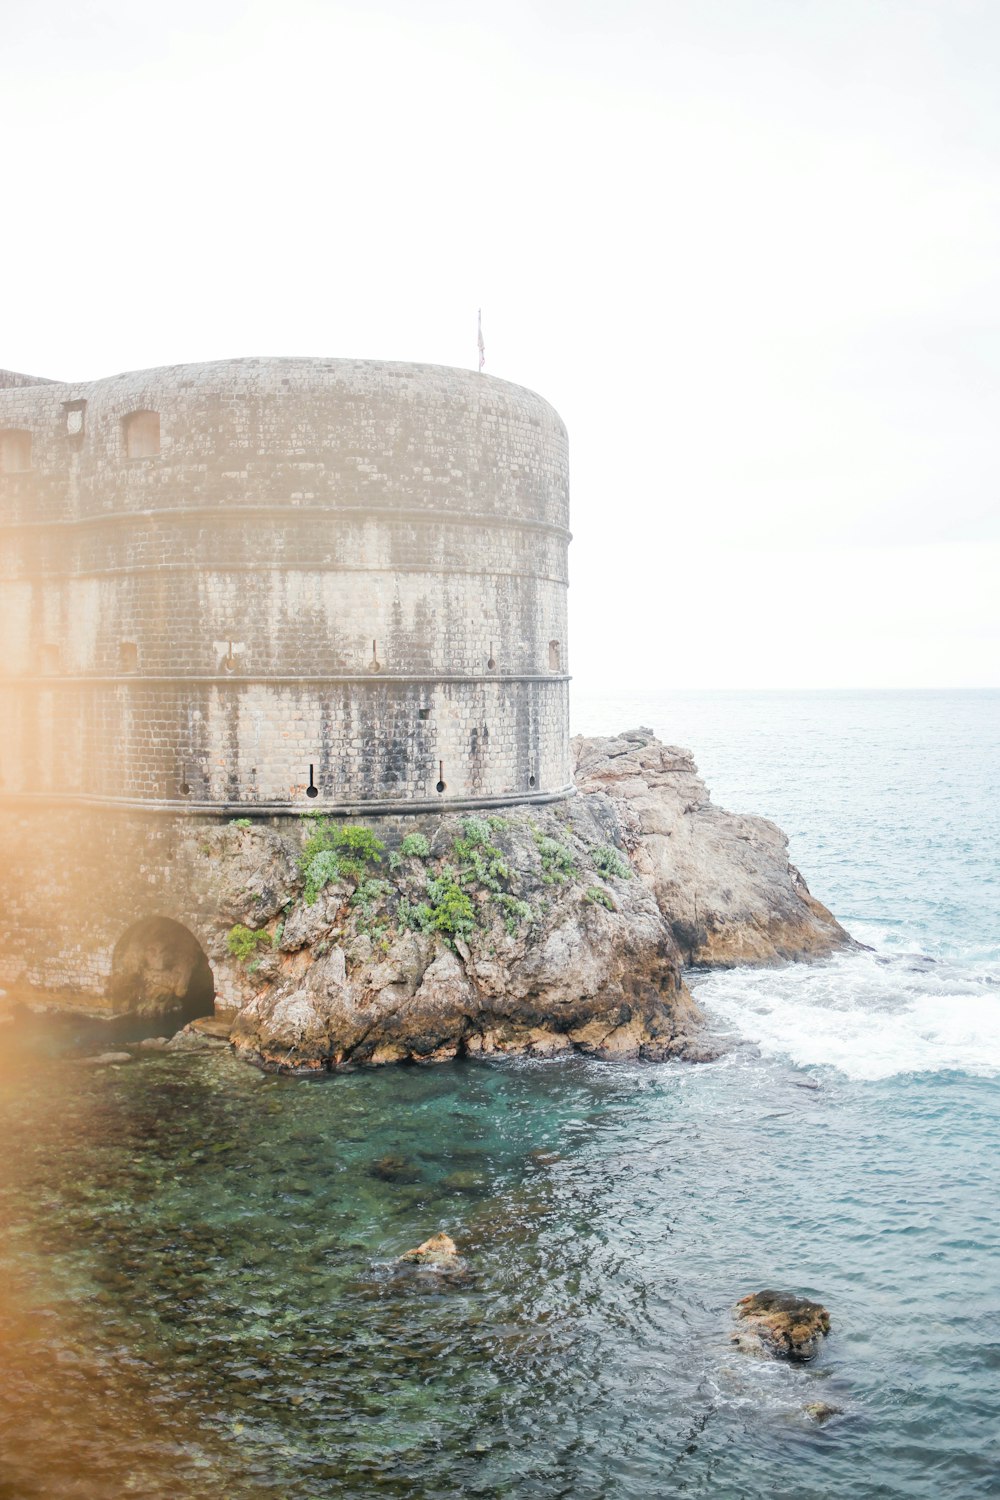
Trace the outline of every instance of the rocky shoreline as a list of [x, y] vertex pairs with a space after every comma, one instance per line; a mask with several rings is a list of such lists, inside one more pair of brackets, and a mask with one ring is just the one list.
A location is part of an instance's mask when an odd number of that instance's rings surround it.
[[372, 829], [312, 820], [305, 850], [268, 826], [227, 827], [209, 835], [218, 871], [220, 907], [236, 919], [226, 935], [231, 994], [236, 1000], [231, 1035], [237, 1053], [265, 1068], [292, 1071], [509, 1054], [543, 1057], [576, 1052], [599, 1058], [702, 1059], [715, 1053], [702, 1034], [701, 1016], [684, 983], [685, 965], [765, 964], [824, 956], [852, 941], [787, 861], [787, 839], [767, 820], [729, 814], [713, 807], [689, 753], [662, 745], [648, 729], [608, 739], [575, 740], [578, 795], [565, 803], [499, 815], [410, 819], [406, 837], [380, 839]]
[[190, 825], [174, 868], [185, 872], [204, 948], [164, 952], [150, 969], [139, 952], [112, 1013], [120, 1024], [135, 1016], [159, 1030], [177, 1030], [177, 1001], [200, 963], [215, 989], [215, 1015], [191, 1022], [174, 1040], [179, 1047], [230, 1043], [239, 1056], [268, 1070], [306, 1073], [343, 1067], [516, 1054], [541, 1058], [576, 1052], [602, 1059], [701, 1060], [718, 1054], [684, 981], [685, 968], [772, 964], [824, 957], [852, 941], [788, 862], [786, 837], [765, 819], [731, 814], [714, 807], [689, 752], [661, 744], [649, 729], [573, 741], [577, 795], [564, 801], [488, 814], [425, 815], [351, 823], [315, 815], [271, 824], [242, 818], [225, 825]]

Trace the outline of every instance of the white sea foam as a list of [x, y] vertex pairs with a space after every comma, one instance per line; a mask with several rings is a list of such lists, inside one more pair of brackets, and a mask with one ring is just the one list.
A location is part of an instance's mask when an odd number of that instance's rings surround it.
[[1000, 1074], [1000, 966], [936, 961], [914, 955], [847, 954], [821, 965], [795, 965], [779, 970], [741, 969], [719, 972], [695, 983], [696, 997], [708, 1015], [757, 1045], [765, 1056], [786, 1058], [801, 1066], [830, 1066], [854, 1080], [877, 1080], [907, 1073], [957, 1070], [984, 1075]]

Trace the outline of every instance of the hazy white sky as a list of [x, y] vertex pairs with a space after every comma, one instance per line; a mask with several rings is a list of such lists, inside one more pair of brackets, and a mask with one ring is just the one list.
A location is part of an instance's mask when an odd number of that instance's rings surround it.
[[4, 0], [0, 87], [3, 175], [1, 366], [75, 380], [161, 364], [246, 354], [347, 355], [474, 365], [476, 309], [482, 305], [488, 372], [538, 389], [570, 426], [573, 512], [571, 665], [580, 683], [669, 687], [1000, 686], [1000, 88], [1000, 4], [995, 0], [553, 0], [538, 1], [380, 0], [175, 0], [167, 7], [122, 0]]

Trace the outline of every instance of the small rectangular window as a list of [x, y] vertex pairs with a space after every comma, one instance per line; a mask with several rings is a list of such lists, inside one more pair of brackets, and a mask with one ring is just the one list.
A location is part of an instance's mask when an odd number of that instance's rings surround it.
[[126, 454], [128, 458], [143, 458], [157, 456], [160, 452], [160, 413], [149, 411], [139, 411], [130, 414], [124, 420], [124, 433]]
[[32, 436], [29, 431], [19, 430], [0, 431], [0, 472], [9, 473], [23, 472], [31, 469], [32, 443]]

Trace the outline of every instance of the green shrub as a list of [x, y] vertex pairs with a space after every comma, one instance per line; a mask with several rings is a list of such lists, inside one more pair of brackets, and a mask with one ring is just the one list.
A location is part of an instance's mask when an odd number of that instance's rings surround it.
[[504, 926], [509, 936], [513, 936], [521, 924], [526, 923], [533, 924], [537, 919], [533, 908], [526, 902], [512, 895], [505, 893], [499, 893], [494, 898], [496, 904], [504, 914]]
[[399, 847], [399, 854], [405, 858], [415, 858], [426, 859], [430, 853], [430, 845], [425, 835], [419, 831], [415, 831], [406, 835], [402, 840]]
[[584, 903], [599, 905], [611, 911], [617, 910], [616, 904], [608, 891], [600, 887], [589, 886], [582, 899]]
[[312, 905], [320, 892], [327, 884], [340, 878], [343, 873], [341, 860], [335, 851], [327, 849], [315, 854], [304, 869], [305, 881], [304, 897], [307, 904]]
[[454, 841], [452, 850], [454, 857], [460, 862], [459, 879], [464, 884], [474, 881], [494, 894], [498, 894], [509, 885], [513, 877], [507, 855], [490, 841], [491, 828], [488, 820], [474, 817], [462, 820], [462, 836]]
[[259, 946], [272, 944], [271, 935], [265, 930], [251, 929], [242, 924], [235, 924], [226, 935], [226, 948], [229, 955], [245, 963], [253, 958]]
[[252, 821], [248, 818], [239, 818], [230, 820], [230, 826], [231, 826], [243, 829], [248, 829], [252, 827]]
[[576, 862], [571, 851], [556, 840], [536, 830], [534, 834], [534, 841], [541, 859], [543, 884], [563, 883], [576, 871]]
[[458, 936], [469, 936], [475, 928], [475, 912], [471, 899], [459, 883], [457, 874], [453, 867], [445, 864], [437, 877], [428, 877], [426, 886], [431, 919], [430, 930], [442, 933], [449, 941]]
[[390, 883], [385, 880], [366, 876], [360, 880], [350, 900], [350, 904], [359, 909], [366, 917], [370, 916], [377, 902], [391, 892], [393, 888]]
[[415, 931], [430, 933], [434, 928], [434, 914], [431, 908], [426, 902], [412, 904], [407, 897], [401, 897], [398, 903], [396, 915], [399, 926]]
[[615, 847], [605, 845], [597, 847], [593, 852], [592, 857], [594, 866], [602, 875], [626, 880], [632, 877], [632, 869], [628, 862]]
[[380, 863], [386, 845], [371, 830], [358, 825], [319, 821], [305, 843], [300, 859], [300, 868], [305, 877], [305, 901], [312, 905], [325, 885], [337, 879], [348, 879], [357, 883], [364, 879], [367, 865]]

